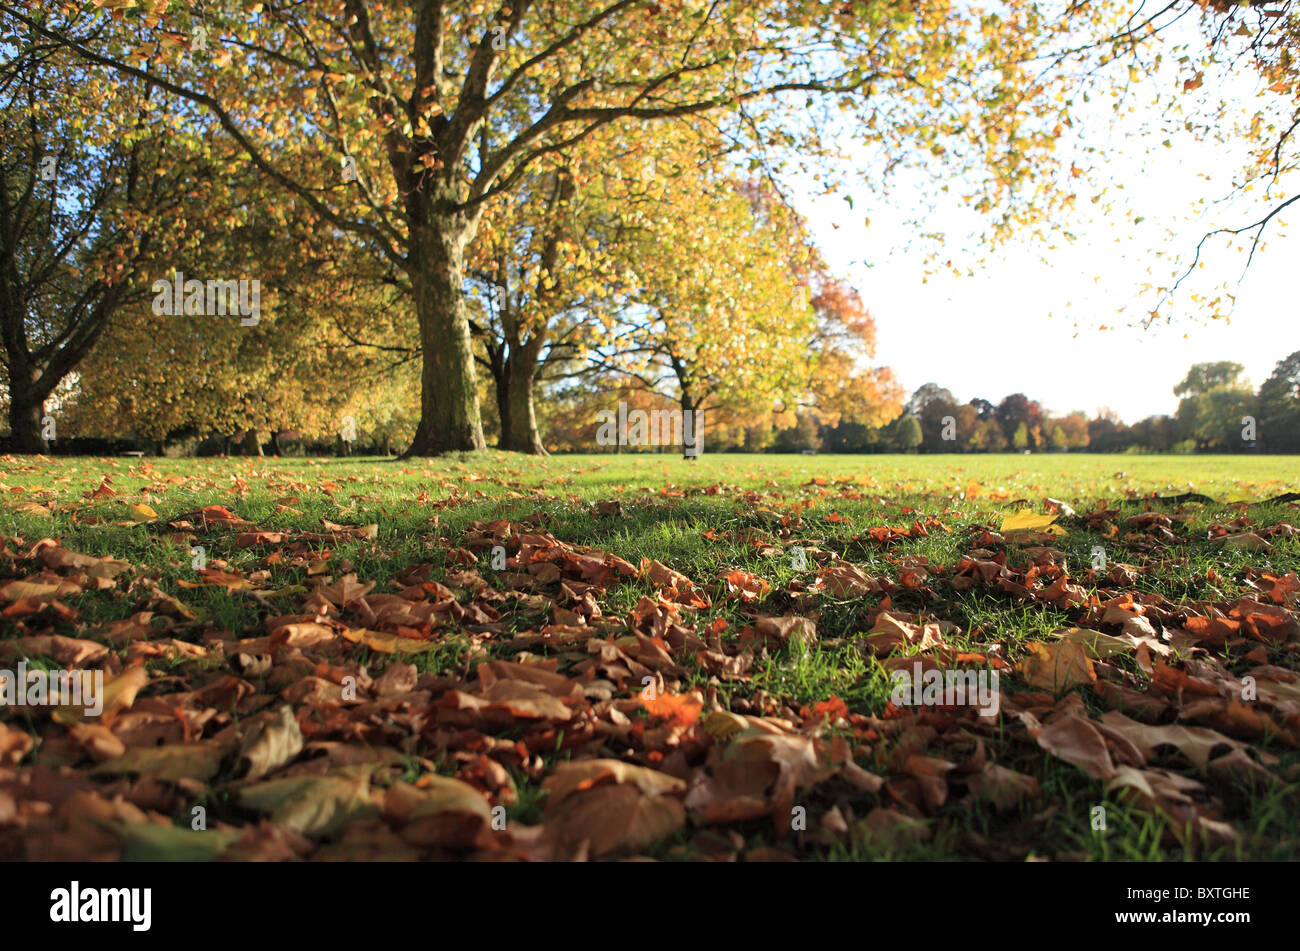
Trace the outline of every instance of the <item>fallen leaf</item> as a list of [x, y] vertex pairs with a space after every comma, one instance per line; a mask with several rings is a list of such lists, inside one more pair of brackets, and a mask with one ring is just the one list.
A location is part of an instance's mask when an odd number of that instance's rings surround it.
[[1069, 640], [1050, 644], [1029, 641], [1026, 646], [1030, 653], [1015, 668], [1030, 685], [1060, 694], [1082, 684], [1090, 684], [1096, 680], [1096, 673], [1084, 647], [1079, 643]]

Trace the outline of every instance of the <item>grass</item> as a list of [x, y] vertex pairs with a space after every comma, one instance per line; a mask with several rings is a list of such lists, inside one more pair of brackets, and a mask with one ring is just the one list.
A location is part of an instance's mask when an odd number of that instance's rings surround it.
[[[808, 612], [791, 594], [790, 584], [813, 580], [817, 562], [800, 567], [792, 546], [830, 553], [874, 576], [896, 577], [905, 564], [954, 567], [974, 545], [973, 538], [1022, 506], [1041, 513], [1049, 496], [1085, 513], [1108, 506], [1126, 517], [1149, 509], [1178, 515], [1174, 539], [1155, 545], [1146, 534], [1108, 536], [1079, 517], [1064, 519], [1069, 534], [1054, 540], [1076, 581], [1086, 573], [1096, 545], [1110, 561], [1144, 566], [1132, 589], [1188, 605], [1258, 594], [1250, 582], [1264, 571], [1281, 577], [1300, 568], [1300, 537], [1273, 536], [1271, 551], [1224, 550], [1210, 544], [1211, 527], [1246, 517], [1249, 531], [1297, 519], [1294, 504], [1237, 505], [1300, 490], [1296, 460], [1288, 457], [1075, 455], [917, 456], [704, 456], [690, 463], [671, 455], [571, 456], [540, 459], [490, 452], [435, 460], [323, 459], [0, 459], [0, 534], [11, 539], [8, 578], [22, 576], [11, 555], [47, 535], [74, 551], [127, 561], [195, 615], [174, 634], [180, 640], [261, 636], [268, 614], [293, 614], [316, 578], [303, 558], [268, 565], [266, 548], [238, 548], [231, 532], [200, 532], [208, 567], [255, 577], [262, 601], [217, 586], [186, 587], [195, 577], [188, 544], [172, 540], [166, 524], [207, 505], [224, 505], [262, 531], [321, 535], [323, 522], [377, 526], [376, 537], [311, 541], [332, 578], [349, 571], [383, 586], [404, 569], [431, 563], [430, 579], [444, 578], [450, 553], [476, 520], [535, 518], [560, 541], [595, 546], [632, 562], [660, 561], [703, 585], [738, 567], [767, 581], [771, 592], [754, 605], [717, 597], [690, 622], [698, 631], [723, 618], [735, 633], [760, 615]], [[998, 764], [1036, 779], [1040, 795], [1002, 811], [972, 795], [954, 795], [926, 813], [927, 840], [894, 842], [868, 837], [801, 841], [799, 857], [830, 860], [967, 858], [1132, 860], [1293, 858], [1300, 849], [1300, 812], [1294, 808], [1300, 756], [1279, 736], [1256, 745], [1281, 783], [1266, 791], [1206, 776], [1166, 746], [1151, 762], [1208, 783], [1236, 840], [1213, 847], [1176, 834], [1167, 816], [1133, 806], [1075, 767], [1013, 736], [1007, 717], [983, 742]], [[816, 602], [817, 647], [761, 651], [747, 683], [720, 683], [691, 663], [680, 690], [712, 691], [725, 706], [766, 696], [788, 714], [838, 696], [853, 714], [877, 718], [886, 715], [891, 683], [884, 667], [860, 648], [879, 596]], [[957, 589], [938, 573], [928, 591], [897, 590], [893, 607], [957, 624], [949, 646], [978, 654], [997, 644], [1011, 662], [1059, 629], [1080, 624], [1078, 610], [1018, 601], [992, 586]], [[419, 671], [470, 678], [477, 660], [515, 656], [500, 637], [478, 641], [456, 630], [444, 632], [434, 649], [403, 657], [360, 650], [352, 659], [377, 676], [387, 663], [411, 661]], [[140, 611], [139, 590], [91, 591], [68, 598], [85, 638]], [[808, 801], [814, 819], [840, 803], [859, 817], [890, 798], [833, 786]], [[537, 775], [515, 772], [511, 822], [538, 823], [545, 801]], [[711, 832], [688, 825], [644, 851], [668, 860], [698, 857]], [[656, 586], [637, 576], [598, 596], [604, 615], [624, 616]], [[898, 743], [886, 736], [857, 762], [886, 779], [899, 777]], [[789, 846], [766, 819], [734, 824], [748, 849]], [[870, 536], [873, 527], [904, 528], [929, 517], [949, 529], [881, 541]], [[502, 610], [510, 631], [536, 631], [546, 620], [519, 602]], [[401, 778], [454, 769], [411, 748]], [[1294, 671], [1300, 662], [1294, 644], [1269, 646], [1268, 663]], [[1215, 504], [1174, 505], [1146, 499], [1192, 492], [1211, 496]], [[1115, 669], [1137, 681], [1146, 677], [1132, 656], [1114, 658]], [[185, 662], [157, 659], [147, 665], [160, 674], [188, 670]], [[209, 811], [234, 822], [240, 817], [213, 794]], [[1252, 666], [1228, 649], [1222, 660], [1235, 675]], [[1090, 691], [1078, 691], [1093, 716], [1107, 707]], [[1106, 809], [1106, 832], [1093, 831], [1090, 818], [1098, 805]], [[133, 522], [130, 504], [156, 511], [157, 518]], [[491, 584], [500, 580], [484, 556], [476, 568]], [[1007, 563], [1022, 569], [1028, 560], [1010, 545]], [[1029, 690], [1011, 673], [1006, 690]], [[580, 655], [560, 656], [561, 671]], [[550, 752], [547, 768], [568, 754]], [[116, 494], [92, 497], [103, 484]]]

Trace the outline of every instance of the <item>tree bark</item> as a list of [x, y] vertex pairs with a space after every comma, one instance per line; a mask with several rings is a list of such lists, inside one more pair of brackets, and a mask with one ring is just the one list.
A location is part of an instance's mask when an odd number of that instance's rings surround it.
[[43, 400], [28, 387], [11, 387], [9, 413], [9, 419], [14, 451], [24, 453], [45, 453], [48, 447], [42, 436]]
[[465, 228], [452, 221], [436, 221], [413, 231], [411, 281], [423, 355], [421, 405], [421, 420], [406, 456], [434, 455], [454, 451], [470, 451], [486, 449], [482, 428], [470, 329], [463, 293], [463, 249], [467, 234]]
[[[698, 450], [692, 451], [702, 440], [702, 435], [697, 428], [699, 424], [696, 412], [696, 403], [694, 398], [683, 381], [681, 390], [680, 403], [682, 415], [682, 425], [683, 435], [682, 454], [684, 459], [688, 461], [695, 461], [698, 457]], [[689, 425], [690, 436], [687, 435]]]
[[494, 396], [497, 409], [500, 428], [498, 448], [505, 450], [510, 423], [509, 379], [506, 370], [505, 355], [505, 345], [498, 346], [489, 338], [483, 343], [487, 358], [484, 362], [492, 376]]
[[535, 411], [534, 386], [537, 367], [537, 351], [541, 346], [534, 346], [534, 340], [530, 340], [521, 350], [513, 350], [506, 364], [506, 389], [504, 402], [498, 397], [499, 404], [505, 402], [505, 410], [503, 414], [501, 448], [536, 455], [547, 455], [538, 430]]
[[262, 456], [263, 453], [256, 429], [250, 429], [245, 432], [243, 442], [244, 452], [250, 456]]
[[[685, 460], [694, 461], [702, 450], [702, 442], [703, 436], [700, 425], [700, 407], [707, 394], [703, 397], [698, 397], [686, 364], [674, 353], [669, 352], [669, 361], [678, 382], [680, 392], [679, 403], [682, 414], [682, 455]], [[687, 437], [688, 421], [691, 436]]]

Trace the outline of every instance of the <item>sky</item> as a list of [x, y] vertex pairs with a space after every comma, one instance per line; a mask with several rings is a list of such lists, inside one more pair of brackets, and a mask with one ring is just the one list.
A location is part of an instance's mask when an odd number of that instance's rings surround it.
[[[1247, 257], [1222, 238], [1208, 247], [1204, 266], [1186, 287], [1206, 290], [1227, 280], [1237, 297], [1229, 320], [1209, 320], [1185, 298], [1172, 323], [1161, 320], [1144, 329], [1139, 324], [1157, 298], [1140, 285], [1173, 275], [1178, 254], [1188, 263], [1200, 239], [1212, 226], [1248, 224], [1273, 205], [1255, 194], [1202, 212], [1195, 202], [1228, 195], [1241, 152], [1175, 134], [1170, 148], [1162, 145], [1163, 137], [1134, 134], [1144, 119], [1157, 126], [1161, 117], [1142, 106], [1136, 116], [1108, 135], [1107, 147], [1089, 169], [1121, 200], [1111, 212], [1069, 222], [1078, 240], [1056, 251], [1019, 239], [988, 254], [954, 252], [954, 263], [975, 269], [973, 277], [928, 271], [922, 255], [907, 247], [906, 209], [921, 197], [919, 180], [885, 198], [864, 186], [852, 191], [852, 209], [841, 196], [808, 197], [809, 188], [791, 190], [795, 206], [807, 217], [814, 238], [834, 272], [855, 285], [878, 324], [876, 363], [890, 366], [908, 394], [926, 382], [938, 382], [963, 402], [979, 396], [996, 402], [1011, 392], [1023, 392], [1056, 414], [1109, 407], [1130, 423], [1152, 414], [1173, 414], [1178, 402], [1172, 391], [1195, 361], [1238, 361], [1255, 387], [1269, 376], [1276, 362], [1300, 347], [1300, 228], [1289, 229], [1286, 212], [1273, 221], [1242, 283], [1235, 285]], [[925, 226], [950, 233], [952, 249], [969, 247], [974, 240], [965, 212], [941, 209]], [[1300, 192], [1300, 180], [1283, 181], [1282, 198]], [[1253, 79], [1241, 87], [1245, 103], [1253, 95]]]

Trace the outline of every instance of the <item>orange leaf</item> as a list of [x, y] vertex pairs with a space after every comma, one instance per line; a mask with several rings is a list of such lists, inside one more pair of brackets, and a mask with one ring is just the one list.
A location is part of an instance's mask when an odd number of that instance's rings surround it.
[[687, 695], [662, 694], [652, 699], [640, 698], [643, 706], [652, 716], [667, 720], [674, 726], [689, 727], [697, 720], [702, 709], [702, 702]]

